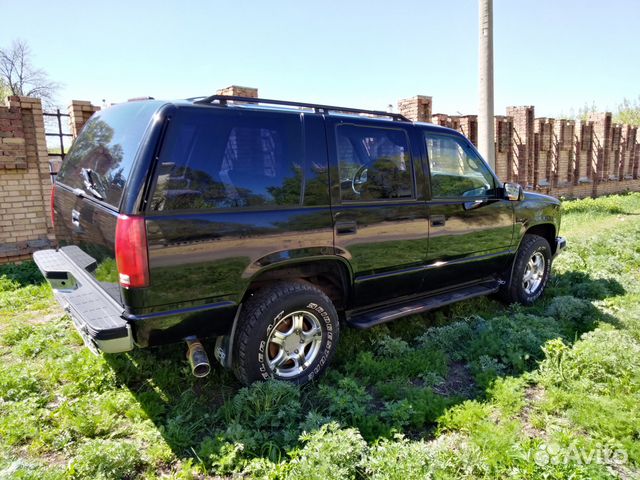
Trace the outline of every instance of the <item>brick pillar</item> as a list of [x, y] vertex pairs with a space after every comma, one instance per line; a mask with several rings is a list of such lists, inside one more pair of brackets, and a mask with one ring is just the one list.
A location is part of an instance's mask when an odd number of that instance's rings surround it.
[[606, 181], [609, 179], [611, 160], [612, 134], [612, 115], [609, 111], [605, 113], [590, 113], [589, 120], [593, 122], [593, 148], [594, 156], [595, 176], [593, 177], [595, 182]]
[[431, 122], [432, 118], [432, 97], [422, 95], [418, 95], [407, 99], [398, 100], [398, 109], [400, 113], [412, 121], [423, 122]]
[[575, 139], [576, 141], [575, 150], [577, 178], [577, 183], [592, 183], [595, 176], [593, 145], [594, 147], [593, 132], [593, 122], [589, 121], [577, 121], [575, 128]]
[[253, 98], [258, 98], [258, 89], [256, 88], [233, 85], [218, 90], [216, 93], [219, 95], [232, 96], [237, 96]]
[[534, 123], [535, 146], [533, 164], [534, 164], [533, 181], [533, 186], [549, 187], [553, 184], [556, 176], [557, 168], [554, 162], [554, 141], [553, 137], [554, 127], [554, 119], [546, 118], [537, 118]]
[[6, 106], [0, 106], [0, 263], [27, 259], [34, 250], [49, 246], [54, 236], [50, 216], [50, 193], [51, 183], [41, 101], [35, 98], [13, 96], [9, 98]]
[[509, 182], [513, 180], [513, 118], [505, 116], [494, 116], [495, 147], [496, 173], [502, 182]]
[[632, 171], [632, 178], [634, 179], [638, 179], [639, 177], [640, 163], [640, 143], [636, 143], [635, 147], [635, 151], [634, 160]]
[[22, 121], [22, 115], [19, 97], [10, 97], [6, 107], [0, 107], [0, 170], [18, 168], [26, 168], [26, 143], [24, 137], [24, 131]]
[[556, 174], [554, 179], [553, 186], [561, 187], [575, 184], [577, 180], [577, 176], [574, 153], [575, 122], [571, 120], [562, 119], [555, 121], [554, 134], [554, 162], [556, 166]]
[[622, 131], [621, 154], [621, 163], [622, 167], [620, 173], [620, 179], [633, 179], [633, 169], [635, 158], [637, 132], [638, 128], [637, 126], [624, 125]]
[[90, 101], [72, 100], [71, 104], [68, 108], [68, 112], [70, 116], [70, 127], [73, 138], [76, 138], [82, 128], [94, 112], [101, 110], [99, 106], [92, 105]]
[[445, 125], [447, 128], [451, 128], [451, 129], [460, 131], [460, 117], [457, 115], [449, 115], [447, 118], [447, 124]]
[[432, 117], [432, 123], [437, 125], [442, 126], [456, 130], [460, 130], [461, 121], [459, 116], [450, 116], [446, 114], [433, 114]]
[[431, 118], [431, 123], [432, 123], [439, 126], [449, 127], [450, 129], [450, 118], [445, 114], [433, 114]]
[[[46, 226], [46, 234], [49, 241], [54, 239], [51, 217], [50, 195], [51, 191], [51, 178], [43, 115], [41, 99], [26, 97], [19, 97], [26, 143], [27, 163], [36, 166], [40, 193], [39, 199], [34, 195], [28, 195], [28, 199], [34, 202], [41, 202], [37, 209], [42, 209], [45, 218], [32, 217], [31, 224]], [[31, 233], [43, 234], [45, 230], [37, 229]]]
[[608, 179], [617, 181], [622, 178], [622, 173], [624, 170], [624, 166], [622, 163], [621, 151], [622, 131], [622, 124], [612, 124], [611, 147], [611, 155], [610, 153], [611, 162]]
[[533, 164], [534, 142], [534, 106], [520, 106], [518, 107], [507, 107], [507, 115], [513, 118], [514, 136], [514, 154], [517, 170], [514, 174], [514, 180], [526, 187], [533, 187]]
[[467, 137], [473, 144], [477, 146], [478, 132], [478, 128], [477, 115], [467, 115], [459, 117], [459, 131]]

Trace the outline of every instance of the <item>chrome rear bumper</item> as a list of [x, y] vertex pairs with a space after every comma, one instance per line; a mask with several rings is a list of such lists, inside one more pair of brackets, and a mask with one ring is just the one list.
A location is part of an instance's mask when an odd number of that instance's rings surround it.
[[76, 328], [87, 346], [95, 353], [99, 351], [107, 353], [125, 352], [134, 349], [134, 342], [130, 324], [122, 316], [124, 308], [119, 305], [91, 279], [89, 275], [71, 261], [62, 251], [50, 250], [42, 250], [34, 253], [33, 258], [43, 275], [51, 285], [56, 299], [70, 315]]

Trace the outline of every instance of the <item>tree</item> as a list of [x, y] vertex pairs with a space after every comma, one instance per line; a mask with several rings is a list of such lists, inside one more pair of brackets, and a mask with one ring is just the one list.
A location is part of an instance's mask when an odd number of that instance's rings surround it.
[[0, 79], [0, 106], [2, 102], [9, 94], [10, 93], [8, 88]]
[[590, 115], [598, 112], [598, 108], [593, 100], [591, 105], [585, 102], [584, 106], [578, 109], [576, 116], [576, 119], [584, 122], [588, 120]]
[[[640, 95], [636, 100], [631, 100], [625, 97], [622, 102], [618, 105], [616, 110], [613, 114], [613, 123], [626, 124], [636, 126], [640, 126]], [[569, 118], [571, 119], [585, 121], [589, 119], [590, 114], [601, 111], [594, 101], [591, 104], [585, 103], [583, 107], [576, 110], [572, 109], [568, 116], [561, 113], [560, 118]]]
[[622, 103], [618, 105], [617, 111], [614, 117], [614, 121], [618, 123], [640, 126], [640, 96], [635, 100], [631, 100], [624, 98]]
[[18, 39], [13, 41], [12, 45], [8, 48], [4, 49], [0, 49], [0, 92], [14, 95], [27, 96], [41, 98], [44, 104], [51, 105], [54, 103], [54, 98], [59, 88], [59, 84], [50, 80], [48, 75], [44, 70], [34, 67], [31, 60], [32, 53], [28, 44], [23, 40]]

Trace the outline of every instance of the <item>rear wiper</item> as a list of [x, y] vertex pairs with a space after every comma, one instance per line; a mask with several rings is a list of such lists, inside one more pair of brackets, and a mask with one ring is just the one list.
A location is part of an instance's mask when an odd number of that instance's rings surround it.
[[92, 176], [93, 174], [92, 170], [87, 168], [81, 168], [81, 174], [83, 178], [83, 182], [86, 189], [94, 196], [100, 200], [103, 200], [103, 196], [96, 190], [95, 186], [96, 186]]

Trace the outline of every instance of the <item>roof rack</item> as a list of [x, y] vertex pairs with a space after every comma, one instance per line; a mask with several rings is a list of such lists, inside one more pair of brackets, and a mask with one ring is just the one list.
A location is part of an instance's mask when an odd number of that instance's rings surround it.
[[249, 97], [218, 95], [212, 95], [205, 98], [199, 96], [194, 98], [203, 98], [194, 101], [195, 104], [211, 104], [217, 101], [219, 105], [226, 106], [228, 101], [263, 104], [300, 107], [312, 109], [317, 113], [329, 113], [333, 112], [346, 113], [363, 114], [375, 116], [387, 117], [397, 121], [410, 121], [403, 114], [374, 110], [360, 109], [301, 102], [279, 100]]

